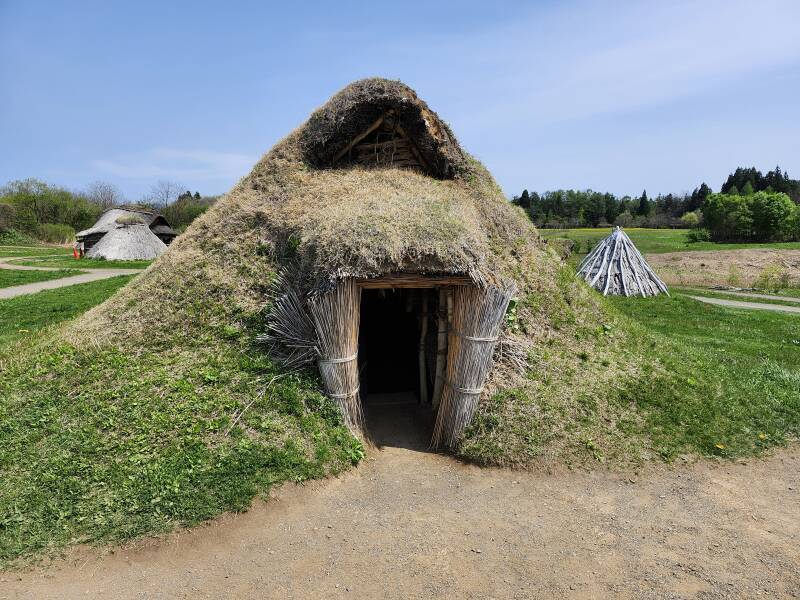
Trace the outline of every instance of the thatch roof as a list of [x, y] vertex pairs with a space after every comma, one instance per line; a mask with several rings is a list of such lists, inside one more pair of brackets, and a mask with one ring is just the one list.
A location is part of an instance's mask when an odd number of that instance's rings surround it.
[[649, 297], [664, 293], [668, 294], [667, 287], [650, 266], [621, 227], [616, 227], [611, 234], [599, 242], [580, 264], [577, 275], [586, 281], [593, 287], [605, 295], [616, 295]]
[[[447, 126], [404, 83], [369, 78], [350, 85], [313, 113], [309, 120], [273, 147], [255, 166], [252, 171], [173, 242], [166, 253], [126, 294], [142, 297], [142, 303], [126, 302], [142, 311], [152, 301], [161, 314], [166, 299], [156, 300], [183, 277], [186, 287], [200, 280], [205, 287], [203, 294], [217, 293], [225, 304], [249, 312], [261, 307], [270, 276], [278, 267], [291, 263], [300, 265], [312, 288], [348, 276], [368, 278], [399, 272], [466, 275], [479, 283], [521, 278], [517, 266], [524, 260], [537, 269], [557, 269], [526, 215], [510, 204], [484, 166], [463, 151]], [[391, 166], [332, 165], [327, 162], [387, 106], [397, 111], [403, 129], [412, 137], [428, 163], [442, 168], [433, 174]], [[172, 300], [178, 304], [189, 301], [191, 293]], [[115, 312], [119, 307], [107, 306], [102, 311]]]
[[326, 168], [333, 165], [337, 156], [357, 137], [388, 113], [397, 127], [414, 142], [429, 175], [442, 179], [452, 178], [455, 174], [467, 170], [466, 158], [450, 128], [416, 94], [412, 89], [400, 82], [376, 78], [371, 78], [355, 82], [336, 94], [322, 107], [313, 113], [300, 132], [299, 142], [306, 160], [316, 167]]
[[100, 258], [108, 260], [148, 260], [156, 258], [162, 254], [168, 247], [153, 233], [147, 225], [140, 223], [113, 229], [104, 235], [86, 254], [86, 258]]
[[81, 231], [76, 234], [78, 240], [94, 234], [103, 233], [126, 226], [138, 224], [144, 224], [161, 233], [169, 235], [177, 235], [163, 216], [153, 211], [132, 207], [119, 207], [108, 209], [103, 212], [95, 224], [90, 228]]

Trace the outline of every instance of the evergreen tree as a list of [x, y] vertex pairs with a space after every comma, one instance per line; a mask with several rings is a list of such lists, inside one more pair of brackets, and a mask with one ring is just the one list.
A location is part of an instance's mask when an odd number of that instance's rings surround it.
[[644, 190], [640, 198], [636, 214], [641, 216], [645, 216], [649, 215], [650, 211], [650, 203], [648, 199], [646, 190]]
[[530, 196], [528, 190], [524, 189], [518, 201], [519, 206], [520, 206], [527, 210], [530, 208]]
[[748, 180], [745, 184], [742, 190], [741, 194], [745, 196], [753, 195], [754, 191], [752, 183]]

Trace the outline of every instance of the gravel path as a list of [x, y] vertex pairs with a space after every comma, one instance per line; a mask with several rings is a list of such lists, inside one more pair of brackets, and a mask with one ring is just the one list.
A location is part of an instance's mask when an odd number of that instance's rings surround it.
[[[0, 288], [0, 299], [7, 299], [26, 294], [36, 293], [43, 290], [52, 289], [100, 280], [120, 275], [139, 274], [141, 269], [115, 269], [94, 269], [85, 273], [59, 279], [37, 282], [4, 288]], [[13, 257], [11, 258], [0, 258], [0, 268], [5, 269], [18, 270], [51, 271], [61, 270], [63, 268], [26, 266], [13, 263], [18, 260], [25, 260], [36, 257]], [[79, 264], [76, 268], [80, 268]]]
[[800, 595], [800, 450], [796, 446], [767, 458], [745, 462], [680, 462], [673, 467], [650, 466], [638, 472], [522, 472], [474, 467], [424, 450], [425, 434], [415, 434], [408, 407], [385, 407], [380, 423], [372, 427], [384, 448], [373, 450], [364, 464], [336, 479], [280, 488], [268, 503], [257, 501], [247, 514], [224, 516], [209, 525], [99, 554], [97, 550], [80, 548], [52, 565], [21, 572], [0, 572], [0, 598], [147, 598], [295, 598], [299, 599], [382, 598], [788, 598]]
[[791, 306], [742, 301], [689, 295], [689, 297], [698, 301], [721, 306], [733, 308], [754, 309], [787, 312], [796, 313], [800, 313], [800, 306], [797, 307]]
[[745, 292], [722, 289], [710, 288], [701, 288], [694, 291], [711, 292], [718, 293], [737, 297], [741, 297], [765, 300], [774, 300], [800, 304], [800, 297], [775, 295], [751, 292]]

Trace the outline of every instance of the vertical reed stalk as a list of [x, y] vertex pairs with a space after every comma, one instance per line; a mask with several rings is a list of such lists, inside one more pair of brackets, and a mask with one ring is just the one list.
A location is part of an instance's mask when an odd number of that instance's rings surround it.
[[360, 319], [360, 300], [361, 292], [354, 279], [350, 278], [339, 282], [336, 288], [330, 292], [312, 296], [309, 300], [308, 305], [316, 328], [319, 341], [319, 367], [326, 393], [337, 402], [341, 409], [345, 423], [354, 434], [363, 435], [364, 427], [361, 403], [359, 392], [358, 359], [358, 339]]
[[452, 325], [448, 341], [446, 380], [435, 424], [432, 441], [432, 447], [454, 447], [473, 416], [478, 404], [485, 380], [491, 368], [494, 349], [498, 339], [507, 307], [515, 291], [513, 284], [507, 284], [503, 288], [489, 287], [484, 289], [473, 286], [461, 286], [453, 293]]
[[447, 349], [447, 289], [441, 286], [438, 290], [437, 321], [437, 348], [435, 372], [435, 379], [432, 403], [434, 410], [439, 406], [444, 383], [444, 375], [445, 357]]
[[421, 316], [420, 335], [418, 351], [419, 369], [419, 404], [427, 404], [428, 400], [428, 389], [426, 359], [426, 343], [428, 327], [428, 290], [420, 290], [421, 298]]

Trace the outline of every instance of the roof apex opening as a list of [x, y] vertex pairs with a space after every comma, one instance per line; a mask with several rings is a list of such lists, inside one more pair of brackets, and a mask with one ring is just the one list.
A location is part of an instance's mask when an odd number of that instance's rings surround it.
[[465, 167], [466, 160], [458, 142], [448, 126], [416, 94], [413, 90], [401, 82], [377, 78], [355, 81], [335, 95], [323, 106], [311, 115], [301, 134], [301, 143], [305, 158], [312, 166], [319, 168], [345, 167], [355, 165], [368, 166], [390, 166], [413, 169], [439, 179], [451, 179]]

